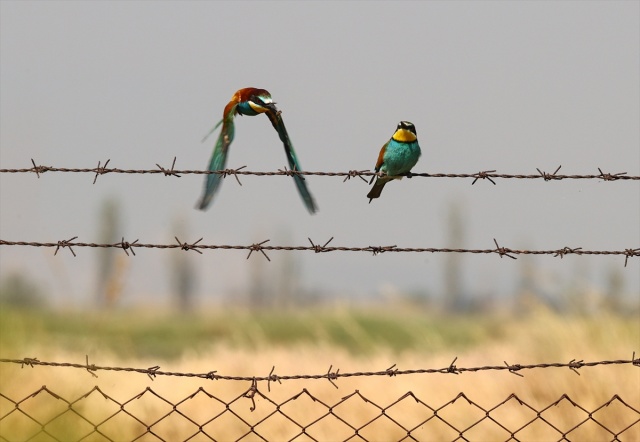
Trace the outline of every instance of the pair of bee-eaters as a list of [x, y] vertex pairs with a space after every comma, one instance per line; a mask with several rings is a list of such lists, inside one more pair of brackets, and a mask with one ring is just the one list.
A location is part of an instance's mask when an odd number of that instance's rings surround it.
[[[222, 128], [210, 161], [208, 171], [224, 171], [229, 148], [233, 140], [235, 131], [234, 118], [236, 114], [254, 116], [262, 113], [266, 114], [283, 144], [291, 171], [302, 171], [300, 165], [281, 116], [281, 112], [276, 107], [269, 92], [263, 89], [249, 87], [238, 90], [224, 109], [223, 118], [209, 133], [205, 139], [222, 123]], [[380, 175], [372, 177], [371, 183], [375, 177], [376, 181], [368, 194], [369, 202], [373, 199], [379, 197], [385, 184], [391, 180], [400, 178], [404, 175], [410, 175], [410, 171], [417, 162], [421, 152], [417, 139], [417, 133], [414, 125], [406, 121], [401, 121], [390, 140], [381, 148], [375, 168], [376, 172], [384, 172]], [[203, 196], [198, 204], [198, 208], [202, 210], [207, 208], [220, 184], [222, 177], [221, 173], [207, 174]], [[318, 210], [314, 200], [307, 187], [304, 176], [293, 173], [293, 179], [308, 211], [313, 214]]]

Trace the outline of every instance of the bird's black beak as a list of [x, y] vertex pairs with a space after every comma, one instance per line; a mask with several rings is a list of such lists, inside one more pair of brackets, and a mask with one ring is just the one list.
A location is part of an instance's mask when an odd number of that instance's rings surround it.
[[278, 111], [277, 106], [276, 108], [276, 103], [266, 103], [265, 102], [264, 107], [275, 113], [279, 112]]

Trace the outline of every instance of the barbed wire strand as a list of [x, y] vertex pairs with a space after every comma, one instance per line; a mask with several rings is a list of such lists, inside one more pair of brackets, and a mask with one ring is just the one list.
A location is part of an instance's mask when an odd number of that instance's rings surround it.
[[[344, 172], [307, 171], [298, 171], [285, 168], [274, 171], [245, 171], [246, 165], [235, 169], [227, 169], [214, 171], [185, 169], [176, 171], [175, 166], [178, 157], [174, 157], [171, 168], [165, 168], [156, 162], [157, 169], [132, 169], [108, 168], [109, 159], [103, 164], [99, 161], [97, 166], [92, 168], [73, 168], [39, 165], [31, 158], [32, 168], [1, 168], [0, 173], [35, 173], [38, 178], [46, 172], [77, 173], [87, 173], [94, 174], [94, 185], [98, 176], [110, 173], [121, 174], [160, 174], [177, 177], [192, 174], [198, 175], [219, 174], [224, 177], [233, 176], [239, 181], [238, 175], [267, 176], [317, 176], [344, 177], [343, 183], [357, 176], [366, 182], [365, 177], [382, 176], [385, 172], [373, 172], [369, 170], [351, 170]], [[479, 179], [486, 179], [496, 185], [495, 179], [541, 179], [545, 181], [597, 179], [605, 181], [629, 180], [634, 181], [640, 180], [640, 175], [629, 175], [625, 172], [604, 172], [598, 167], [598, 174], [557, 174], [562, 166], [558, 166], [552, 174], [536, 167], [537, 174], [525, 174], [499, 173], [495, 170], [485, 170], [473, 173], [416, 173], [410, 172], [404, 176], [411, 177], [440, 178], [458, 178], [473, 179], [472, 185]]]
[[395, 245], [383, 246], [350, 247], [342, 246], [327, 246], [333, 240], [332, 236], [324, 245], [316, 244], [309, 238], [310, 246], [285, 246], [265, 245], [270, 239], [249, 245], [230, 245], [200, 244], [203, 237], [190, 244], [182, 241], [175, 236], [176, 244], [160, 244], [140, 243], [138, 239], [132, 242], [125, 241], [124, 237], [118, 243], [96, 243], [76, 242], [77, 235], [67, 240], [52, 242], [10, 241], [0, 239], [0, 246], [15, 246], [55, 248], [54, 256], [62, 248], [69, 248], [74, 257], [76, 254], [72, 247], [105, 248], [116, 248], [121, 249], [128, 255], [130, 250], [135, 257], [134, 248], [167, 249], [180, 249], [186, 251], [193, 250], [201, 254], [201, 250], [242, 250], [249, 251], [247, 259], [255, 252], [261, 252], [266, 259], [270, 261], [267, 251], [311, 251], [315, 253], [342, 252], [364, 252], [376, 255], [387, 252], [402, 253], [459, 253], [482, 254], [496, 254], [501, 257], [506, 256], [512, 259], [517, 259], [515, 255], [551, 255], [562, 258], [567, 255], [625, 256], [625, 268], [630, 257], [640, 257], [640, 248], [629, 248], [622, 250], [586, 250], [580, 247], [575, 248], [565, 247], [558, 249], [542, 250], [513, 249], [500, 246], [494, 237], [495, 249], [433, 248], [399, 247]]
[[248, 381], [253, 383], [267, 381], [269, 391], [272, 382], [279, 382], [293, 380], [327, 379], [334, 387], [339, 388], [333, 381], [342, 378], [377, 376], [387, 376], [391, 377], [415, 374], [453, 374], [457, 375], [467, 372], [492, 371], [507, 371], [515, 375], [523, 377], [520, 371], [536, 369], [557, 368], [568, 368], [579, 375], [578, 370], [584, 367], [591, 367], [607, 365], [628, 365], [640, 367], [640, 358], [636, 358], [635, 351], [630, 359], [606, 360], [587, 362], [574, 359], [565, 363], [561, 362], [530, 364], [510, 364], [504, 361], [504, 365], [493, 365], [470, 367], [459, 367], [455, 365], [457, 357], [447, 367], [439, 368], [410, 369], [402, 370], [398, 369], [395, 364], [385, 370], [362, 372], [342, 372], [331, 365], [326, 373], [314, 374], [297, 374], [280, 376], [274, 373], [275, 365], [267, 376], [236, 376], [219, 374], [216, 370], [205, 373], [197, 373], [162, 371], [158, 365], [147, 368], [101, 366], [90, 364], [87, 354], [85, 364], [66, 362], [59, 362], [41, 361], [37, 358], [28, 357], [21, 359], [0, 359], [0, 363], [13, 364], [19, 364], [22, 368], [27, 367], [43, 366], [73, 368], [85, 370], [97, 378], [96, 371], [106, 371], [129, 372], [145, 374], [152, 380], [158, 376], [164, 376], [198, 378], [213, 380], [238, 381]]

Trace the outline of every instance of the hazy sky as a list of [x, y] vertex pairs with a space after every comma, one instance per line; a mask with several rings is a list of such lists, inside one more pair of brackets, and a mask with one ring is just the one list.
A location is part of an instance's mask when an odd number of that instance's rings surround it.
[[[156, 163], [168, 166], [175, 155], [178, 169], [204, 169], [216, 137], [201, 145], [200, 139], [219, 119], [226, 103], [238, 88], [252, 86], [269, 89], [278, 104], [304, 169], [318, 171], [373, 169], [379, 150], [402, 119], [416, 124], [423, 155], [413, 172], [468, 173], [491, 169], [506, 173], [536, 173], [536, 169], [569, 173], [625, 172], [640, 175], [640, 3], [636, 1], [506, 2], [157, 2], [59, 2], [1, 1], [0, 10], [0, 168], [30, 167], [32, 157], [41, 165], [90, 168], [110, 158], [110, 166], [122, 168], [155, 168]], [[492, 248], [494, 236], [505, 247], [543, 249], [570, 247], [615, 250], [640, 247], [640, 182], [499, 180], [495, 186], [487, 181], [419, 178], [388, 184], [379, 200], [367, 204], [368, 185], [357, 179], [343, 183], [341, 178], [308, 177], [308, 183], [321, 211], [310, 217], [300, 200], [290, 177], [242, 177], [243, 187], [227, 178], [208, 212], [193, 209], [203, 187], [203, 176], [104, 175], [92, 186], [93, 175], [48, 173], [37, 179], [34, 174], [0, 175], [0, 238], [7, 240], [55, 241], [78, 236], [81, 241], [98, 241], [100, 207], [108, 197], [119, 200], [124, 217], [120, 237], [152, 243], [174, 242], [176, 218], [188, 225], [184, 240], [215, 244], [249, 244], [270, 238], [273, 245], [307, 245], [307, 239], [348, 246], [448, 247], [447, 213], [452, 201], [459, 201], [465, 219], [465, 248]], [[296, 252], [304, 288], [371, 295], [393, 288], [439, 293], [446, 255], [331, 253]], [[0, 262], [2, 277], [13, 270], [26, 271], [59, 299], [93, 299], [96, 252], [77, 248], [75, 258], [66, 249], [53, 258], [53, 249], [1, 247]], [[588, 275], [594, 287], [602, 287], [610, 268], [622, 268], [628, 293], [640, 293], [640, 259], [631, 259], [623, 270], [624, 257], [542, 257], [532, 259], [552, 293], [566, 289], [576, 271]], [[287, 164], [282, 146], [266, 117], [240, 117], [227, 166], [264, 171], [277, 170]], [[200, 277], [200, 296], [211, 299], [247, 288], [251, 267], [244, 252], [189, 252]], [[474, 293], [508, 293], [514, 289], [522, 262], [495, 256], [463, 256], [465, 290]], [[127, 260], [126, 297], [132, 300], [169, 290], [165, 269], [170, 254], [155, 250], [139, 250]], [[278, 272], [286, 253], [272, 252], [264, 271]]]

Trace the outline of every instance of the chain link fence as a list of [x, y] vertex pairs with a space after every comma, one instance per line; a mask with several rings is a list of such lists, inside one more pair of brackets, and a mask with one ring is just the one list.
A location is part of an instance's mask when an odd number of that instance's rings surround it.
[[[523, 393], [486, 397], [477, 392], [459, 393], [445, 401], [446, 396], [434, 397], [429, 387], [418, 380], [408, 384], [413, 389], [397, 395], [391, 390], [380, 396], [380, 388], [391, 387], [393, 378], [410, 375], [431, 376], [478, 376], [480, 372], [505, 372], [522, 377], [524, 371], [567, 373], [566, 368], [579, 376], [582, 370], [592, 370], [599, 366], [615, 375], [614, 367], [635, 375], [640, 362], [634, 355], [629, 359], [588, 362], [573, 360], [567, 363], [489, 365], [474, 367], [457, 367], [454, 360], [447, 368], [401, 370], [392, 366], [385, 370], [366, 372], [344, 372], [332, 367], [324, 374], [277, 376], [274, 366], [268, 376], [231, 376], [216, 372], [201, 373], [162, 371], [159, 366], [145, 368], [102, 366], [88, 363], [49, 362], [33, 358], [0, 360], [15, 380], [3, 383], [0, 392], [0, 441], [226, 441], [230, 440], [305, 441], [429, 441], [493, 441], [557, 440], [640, 441], [640, 408], [636, 402], [637, 393], [615, 394], [606, 400], [586, 396], [577, 400], [564, 393], [552, 401], [535, 389]], [[66, 377], [59, 387], [42, 386], [27, 394], [30, 387], [13, 388], [21, 373], [22, 369], [59, 370], [89, 373], [94, 381], [100, 372], [114, 376], [100, 386], [86, 387], [77, 376]], [[167, 383], [144, 388], [141, 384], [160, 378]], [[195, 383], [196, 387], [178, 386], [179, 379]], [[538, 376], [525, 381], [535, 383], [552, 378]], [[370, 380], [364, 383], [349, 383], [357, 378]], [[311, 380], [326, 380], [326, 384], [311, 384]], [[304, 382], [300, 390], [290, 382]], [[123, 377], [127, 380], [127, 388], [120, 388]], [[42, 377], [29, 374], [29, 382]], [[636, 385], [629, 375], [627, 385]], [[131, 383], [129, 379], [137, 376], [138, 380]], [[241, 388], [228, 389], [230, 384]]]
[[23, 398], [12, 398], [0, 393], [0, 439], [7, 441], [50, 440], [63, 442], [95, 440], [114, 441], [134, 440], [155, 441], [248, 440], [376, 441], [387, 440], [496, 440], [596, 440], [631, 441], [640, 439], [640, 411], [617, 395], [596, 407], [587, 408], [565, 394], [547, 405], [537, 406], [530, 400], [513, 394], [490, 407], [480, 405], [479, 401], [460, 393], [444, 404], [434, 403], [409, 391], [390, 403], [378, 403], [361, 391], [356, 390], [336, 401], [327, 402], [306, 388], [284, 400], [276, 400], [253, 384], [247, 391], [231, 399], [220, 397], [201, 387], [180, 400], [171, 400], [149, 387], [125, 400], [118, 400], [103, 388], [95, 387], [80, 396], [64, 397], [45, 386]]

